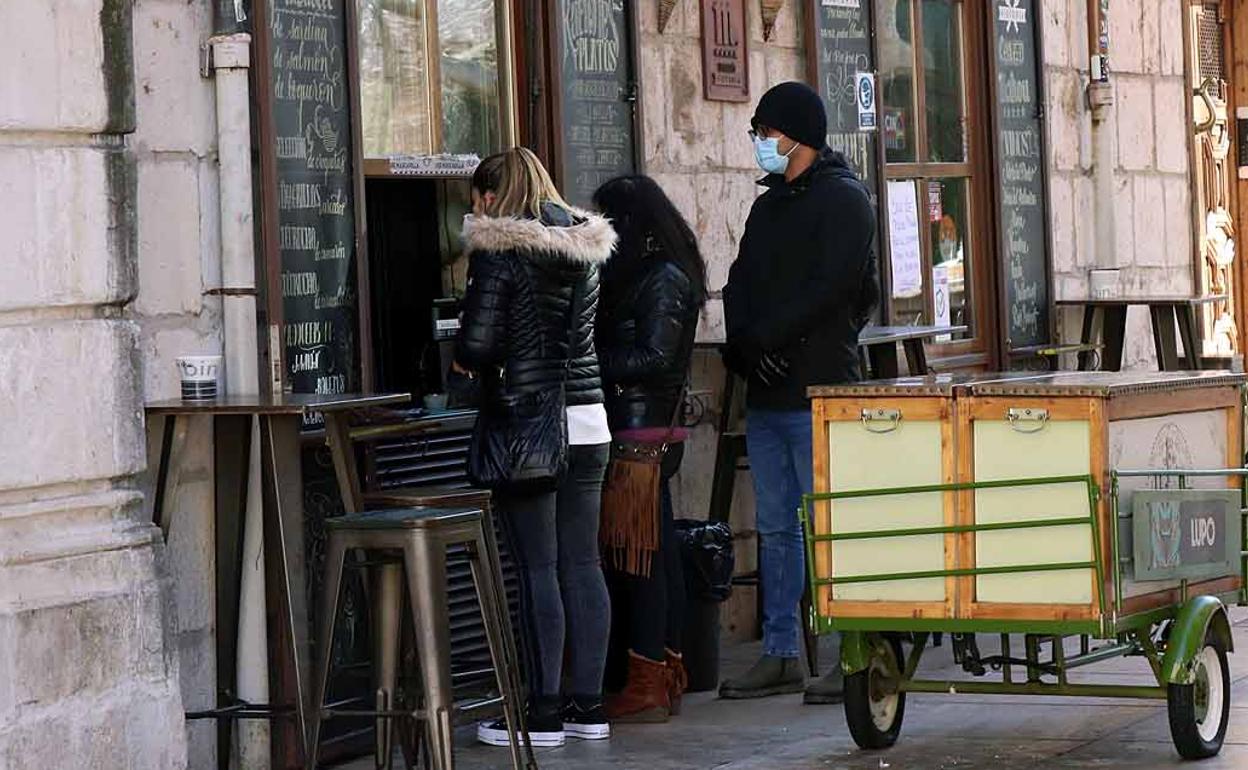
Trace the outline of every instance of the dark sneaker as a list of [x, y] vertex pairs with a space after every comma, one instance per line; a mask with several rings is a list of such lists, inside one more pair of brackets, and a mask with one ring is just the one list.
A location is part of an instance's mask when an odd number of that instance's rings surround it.
[[[551, 716], [530, 714], [527, 718], [527, 723], [530, 742], [533, 747], [559, 747], [567, 743], [562, 721], [558, 714]], [[505, 720], [500, 719], [489, 723], [482, 722], [478, 725], [477, 736], [480, 742], [487, 745], [502, 747], [509, 747], [510, 743]]]
[[843, 702], [844, 680], [844, 675], [838, 664], [831, 672], [806, 688], [803, 699], [805, 704], [838, 704]]
[[611, 737], [611, 728], [605, 713], [601, 698], [586, 699], [573, 697], [569, 699], [562, 713], [562, 723], [565, 734], [569, 737], [585, 740], [605, 740]]
[[725, 699], [751, 699], [783, 694], [798, 693], [804, 690], [806, 678], [800, 661], [796, 658], [783, 658], [765, 655], [743, 676], [733, 679], [726, 680], [720, 685], [719, 696]]

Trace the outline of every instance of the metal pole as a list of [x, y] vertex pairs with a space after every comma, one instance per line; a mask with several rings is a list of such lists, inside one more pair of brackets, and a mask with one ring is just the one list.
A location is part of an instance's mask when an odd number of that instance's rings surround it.
[[[252, 194], [250, 100], [249, 76], [251, 37], [243, 31], [215, 36], [208, 41], [211, 72], [215, 85], [221, 221], [221, 285], [226, 365], [226, 393], [232, 395], [259, 393], [259, 381], [254, 238], [254, 204]], [[258, 428], [253, 419], [245, 515], [238, 637], [237, 694], [246, 701], [264, 703], [269, 702], [265, 592], [260, 485], [260, 460]], [[239, 725], [237, 767], [262, 769], [269, 766], [269, 723], [260, 721]], [[246, 18], [241, 0], [218, 0], [213, 7], [218, 27], [235, 28]], [[234, 751], [232, 746], [218, 746], [219, 754]], [[218, 601], [232, 601], [234, 597], [218, 597]]]
[[1018, 684], [1009, 684], [998, 682], [970, 681], [951, 681], [912, 680], [901, 683], [900, 689], [905, 692], [958, 694], [1003, 694], [1048, 695], [1074, 697], [1107, 697], [1164, 700], [1168, 697], [1166, 688], [1151, 686], [1072, 684], [1063, 685], [1034, 683]]

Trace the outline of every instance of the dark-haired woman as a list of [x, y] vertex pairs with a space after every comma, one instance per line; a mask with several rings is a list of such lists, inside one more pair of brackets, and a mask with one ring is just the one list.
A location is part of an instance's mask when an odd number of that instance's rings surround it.
[[[678, 710], [686, 680], [680, 647], [685, 591], [674, 525], [669, 481], [679, 468], [686, 434], [679, 421], [699, 311], [706, 298], [705, 266], [690, 227], [657, 183], [645, 176], [628, 176], [609, 181], [595, 192], [594, 206], [613, 222], [619, 237], [618, 248], [603, 270], [596, 340], [605, 389], [608, 419], [614, 440], [642, 444], [667, 444], [661, 474], [657, 549], [647, 559], [647, 569], [629, 570], [615, 564], [612, 601], [617, 621], [627, 619], [616, 631], [628, 640], [628, 678], [621, 692], [607, 699], [607, 717], [618, 722], [662, 722]], [[610, 526], [611, 511], [604, 509], [604, 526]]]

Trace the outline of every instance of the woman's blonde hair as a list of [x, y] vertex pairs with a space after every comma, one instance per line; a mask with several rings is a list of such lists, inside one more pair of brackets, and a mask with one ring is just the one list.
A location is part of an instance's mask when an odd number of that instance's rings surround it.
[[527, 148], [517, 147], [488, 157], [480, 162], [472, 178], [472, 186], [482, 197], [487, 192], [493, 193], [496, 199], [486, 207], [486, 214], [495, 217], [525, 217], [540, 218], [542, 205], [549, 202], [568, 208], [567, 204], [556, 188], [548, 172], [538, 157]]

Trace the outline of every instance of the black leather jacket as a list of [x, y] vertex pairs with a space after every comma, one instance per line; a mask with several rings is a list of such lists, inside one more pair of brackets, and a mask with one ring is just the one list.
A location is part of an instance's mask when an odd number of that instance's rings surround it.
[[[599, 294], [599, 266], [610, 256], [617, 238], [610, 224], [602, 217], [547, 204], [540, 220], [503, 217], [467, 217], [463, 232], [470, 258], [468, 285], [462, 308], [461, 330], [456, 349], [457, 363], [482, 375], [487, 396], [502, 389], [511, 393], [535, 392], [558, 386], [567, 374], [567, 405], [602, 404], [604, 397], [594, 341], [594, 326]], [[579, 315], [574, 324], [570, 322], [574, 290], [580, 297]]]
[[604, 300], [598, 316], [597, 343], [607, 395], [608, 420], [613, 431], [645, 427], [665, 427], [670, 425], [686, 379], [694, 342], [698, 313], [691, 281], [682, 269], [658, 251], [636, 255], [619, 253], [604, 274]]

